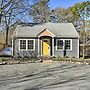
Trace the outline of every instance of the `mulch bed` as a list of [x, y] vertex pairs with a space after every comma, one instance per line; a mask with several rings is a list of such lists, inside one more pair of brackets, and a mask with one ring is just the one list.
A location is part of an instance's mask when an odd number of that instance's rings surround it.
[[21, 64], [34, 63], [41, 63], [39, 62], [44, 63], [49, 63], [60, 62], [67, 63], [71, 63], [84, 64], [90, 65], [90, 60], [89, 59], [87, 60], [73, 59], [69, 59], [69, 58], [62, 60], [42, 60], [42, 62], [38, 60], [15, 60], [11, 58], [8, 59], [4, 61], [0, 61], [0, 65], [8, 65], [17, 64]]

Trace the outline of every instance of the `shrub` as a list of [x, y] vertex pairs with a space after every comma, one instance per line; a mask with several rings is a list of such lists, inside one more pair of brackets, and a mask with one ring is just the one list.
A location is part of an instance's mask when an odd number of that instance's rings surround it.
[[69, 58], [69, 56], [65, 56], [65, 58]]

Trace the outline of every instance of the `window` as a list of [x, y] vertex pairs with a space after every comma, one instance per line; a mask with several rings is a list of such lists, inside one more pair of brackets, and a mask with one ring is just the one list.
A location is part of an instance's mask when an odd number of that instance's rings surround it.
[[28, 48], [29, 50], [33, 50], [34, 48], [34, 41], [32, 40], [28, 40]]
[[19, 41], [20, 47], [19, 45], [19, 50], [34, 50], [35, 48], [35, 44], [33, 39], [25, 39], [27, 40], [24, 39]]
[[26, 40], [20, 40], [20, 50], [26, 50]]
[[70, 49], [71, 44], [70, 46], [70, 40], [65, 40], [65, 49], [71, 50]]
[[58, 40], [57, 43], [57, 49], [63, 49], [63, 40]]
[[72, 50], [72, 40], [70, 39], [60, 39], [62, 40], [57, 40], [57, 50]]

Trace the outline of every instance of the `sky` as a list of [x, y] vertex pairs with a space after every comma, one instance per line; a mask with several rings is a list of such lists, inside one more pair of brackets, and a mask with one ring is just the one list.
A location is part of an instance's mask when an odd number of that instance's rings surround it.
[[90, 1], [90, 0], [50, 0], [49, 6], [52, 10], [53, 9], [57, 7], [67, 8], [72, 6], [76, 3], [80, 3], [84, 1]]

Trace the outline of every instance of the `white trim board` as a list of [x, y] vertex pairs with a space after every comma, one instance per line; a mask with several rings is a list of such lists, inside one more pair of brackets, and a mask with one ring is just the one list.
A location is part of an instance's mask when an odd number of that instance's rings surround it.
[[[24, 50], [29, 51], [34, 51], [35, 49], [35, 39], [19, 39], [19, 51], [26, 51]], [[26, 49], [20, 49], [20, 40], [26, 40]], [[32, 50], [28, 49], [28, 40], [33, 40], [34, 44], [34, 48]]]
[[70, 40], [70, 50], [65, 50], [68, 51], [72, 51], [72, 39], [56, 39], [56, 50], [59, 51], [63, 51], [64, 50], [64, 46], [63, 45], [63, 49], [57, 49], [57, 41], [59, 40], [63, 40], [64, 43], [65, 41], [66, 40]]

